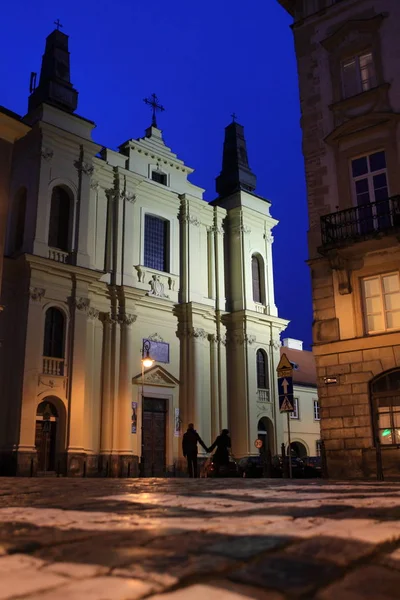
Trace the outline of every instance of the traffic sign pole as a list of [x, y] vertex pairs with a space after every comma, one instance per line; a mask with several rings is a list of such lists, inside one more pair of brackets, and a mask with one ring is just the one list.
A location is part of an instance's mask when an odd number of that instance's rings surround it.
[[287, 417], [288, 437], [288, 442], [289, 450], [288, 448], [289, 464], [289, 478], [292, 478], [292, 470], [291, 451], [291, 444], [290, 425], [290, 414], [291, 413], [287, 412]]

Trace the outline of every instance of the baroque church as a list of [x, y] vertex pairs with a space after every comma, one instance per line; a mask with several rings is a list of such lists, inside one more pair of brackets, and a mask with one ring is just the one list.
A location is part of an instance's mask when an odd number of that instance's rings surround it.
[[78, 95], [71, 82], [68, 36], [56, 29], [47, 37], [38, 86], [32, 85], [27, 114], [22, 118], [1, 108], [19, 127], [8, 166], [7, 211], [0, 323], [1, 367], [0, 473], [28, 475], [44, 472], [81, 476], [157, 476], [182, 469], [181, 436], [188, 423], [192, 421], [208, 446], [225, 426], [230, 429], [235, 458], [257, 453], [253, 443], [261, 433], [274, 455], [283, 441], [283, 423], [278, 404], [276, 370], [280, 357], [280, 335], [289, 321], [279, 318], [275, 302], [272, 260], [272, 230], [278, 222], [270, 215], [271, 203], [255, 193], [256, 179], [249, 166], [243, 127], [234, 121], [226, 127], [221, 174], [216, 179], [216, 199], [208, 203], [203, 198], [203, 190], [189, 181], [192, 170], [166, 145], [155, 118], [156, 96], [152, 97], [153, 119], [143, 137], [123, 142], [116, 152], [92, 141], [93, 122], [76, 114]]

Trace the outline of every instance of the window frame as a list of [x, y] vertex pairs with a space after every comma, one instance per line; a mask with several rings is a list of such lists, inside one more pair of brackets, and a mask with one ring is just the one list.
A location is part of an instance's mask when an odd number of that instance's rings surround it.
[[[162, 273], [170, 273], [171, 271], [171, 223], [169, 219], [161, 215], [156, 214], [149, 212], [144, 212], [143, 223], [143, 260], [142, 262], [144, 267]], [[158, 269], [150, 264], [146, 264], [146, 220], [148, 217], [162, 221], [165, 225], [164, 255], [164, 265], [165, 269]]]
[[[256, 374], [257, 390], [269, 390], [270, 388], [269, 368], [268, 356], [265, 350], [259, 347], [256, 352]], [[264, 382], [265, 386], [261, 385], [260, 387], [260, 378], [261, 380], [259, 369], [259, 363], [258, 359], [259, 355], [263, 357], [264, 378]]]
[[[168, 187], [168, 174], [160, 170], [154, 169], [151, 170], [151, 175], [150, 177], [152, 181], [159, 184], [159, 185], [163, 185], [164, 187]], [[154, 179], [154, 175], [161, 178], [161, 177], [165, 179], [163, 181], [159, 181], [156, 179]]]
[[299, 398], [298, 397], [294, 397], [293, 400], [293, 406], [294, 410], [291, 412], [289, 414], [290, 419], [295, 420], [300, 420], [299, 400]]
[[320, 413], [320, 408], [319, 399], [313, 399], [313, 409], [314, 421], [319, 421], [321, 420]]
[[[73, 238], [75, 218], [75, 196], [70, 188], [62, 183], [57, 183], [50, 189], [50, 198], [48, 218], [47, 241], [48, 247], [67, 253], [71, 253], [73, 250]], [[51, 230], [52, 228], [53, 201], [56, 189], [60, 189], [68, 199], [68, 229], [66, 233], [66, 241], [65, 248], [62, 248], [61, 245], [55, 245], [51, 243], [51, 237], [53, 234]], [[57, 232], [57, 238], [60, 234], [59, 232], [60, 218], [58, 215]]]
[[[363, 306], [363, 315], [364, 331], [365, 335], [377, 335], [388, 332], [399, 331], [400, 327], [391, 328], [387, 327], [387, 313], [392, 311], [385, 309], [385, 301], [384, 303], [385, 294], [383, 288], [383, 278], [388, 276], [397, 275], [399, 287], [398, 294], [400, 295], [400, 271], [390, 271], [390, 272], [363, 277], [360, 281], [361, 287], [361, 294]], [[379, 294], [380, 302], [380, 306], [381, 310], [380, 314], [383, 314], [384, 329], [374, 330], [369, 330], [368, 325], [367, 299], [365, 293], [364, 281], [373, 280], [375, 279], [379, 279], [380, 295]], [[400, 311], [400, 309], [395, 309], [396, 311]], [[377, 313], [369, 313], [372, 314], [379, 314]]]
[[[342, 99], [346, 100], [353, 97], [373, 89], [378, 86], [378, 81], [376, 63], [374, 53], [372, 49], [364, 50], [346, 58], [343, 58], [340, 63], [341, 86], [342, 94]], [[361, 59], [366, 57], [371, 55], [371, 62], [373, 69], [373, 78], [371, 79], [372, 83], [369, 87], [364, 87], [363, 83], [362, 72]], [[355, 79], [353, 82], [355, 93], [346, 93], [344, 71], [345, 66], [354, 62], [355, 67], [355, 71], [354, 75]]]
[[[375, 150], [353, 156], [349, 159], [349, 169], [352, 186], [352, 194], [354, 206], [359, 207], [364, 205], [357, 203], [357, 196], [356, 183], [367, 178], [368, 186], [369, 203], [380, 202], [379, 200], [376, 200], [375, 193], [376, 192], [373, 179], [375, 176], [385, 174], [386, 178], [386, 183], [388, 198], [390, 198], [390, 192], [387, 159], [387, 153], [385, 148], [380, 147]], [[370, 158], [375, 155], [380, 153], [383, 152], [385, 157], [385, 167], [374, 171], [370, 170]], [[354, 176], [353, 173], [353, 162], [362, 158], [366, 158], [368, 169], [366, 173]]]
[[[66, 352], [67, 328], [67, 317], [64, 311], [60, 307], [55, 305], [50, 305], [52, 306], [47, 306], [44, 312], [43, 333], [42, 356], [47, 358], [59, 360], [65, 360]], [[60, 342], [60, 352], [61, 356], [54, 356], [55, 352], [51, 351], [48, 353], [45, 352], [47, 343], [50, 346], [54, 346], [56, 341], [54, 333], [47, 338], [47, 331], [48, 323], [47, 318], [50, 311], [57, 311], [57, 313], [61, 315], [62, 319], [62, 338]]]

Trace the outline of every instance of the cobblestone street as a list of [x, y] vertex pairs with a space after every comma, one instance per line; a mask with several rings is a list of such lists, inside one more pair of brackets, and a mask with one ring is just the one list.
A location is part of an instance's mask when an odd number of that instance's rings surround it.
[[170, 600], [222, 600], [312, 598], [323, 600], [399, 599], [400, 592], [400, 483], [325, 483], [320, 481], [165, 479], [126, 480], [52, 479], [4, 479], [0, 480], [0, 600], [15, 598], [71, 600], [125, 600], [147, 598]]

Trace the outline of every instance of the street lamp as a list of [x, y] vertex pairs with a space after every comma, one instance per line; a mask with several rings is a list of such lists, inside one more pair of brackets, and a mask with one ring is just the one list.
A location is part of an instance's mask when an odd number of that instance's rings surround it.
[[141, 461], [140, 468], [142, 478], [144, 475], [144, 450], [143, 427], [144, 400], [144, 376], [145, 368], [149, 368], [153, 365], [155, 361], [150, 357], [150, 348], [151, 344], [149, 340], [145, 340], [143, 343], [141, 364], [142, 366], [142, 402], [141, 413], [142, 411], [141, 440]]

